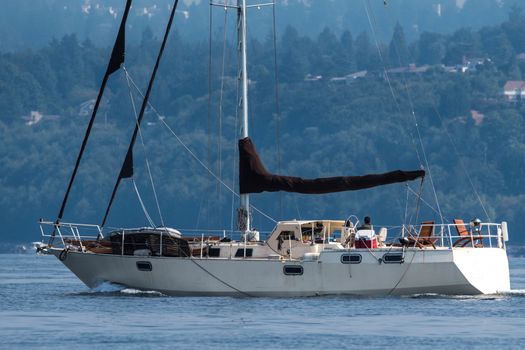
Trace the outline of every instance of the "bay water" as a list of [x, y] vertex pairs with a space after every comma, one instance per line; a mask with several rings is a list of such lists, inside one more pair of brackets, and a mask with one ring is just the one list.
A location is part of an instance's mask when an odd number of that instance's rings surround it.
[[195, 349], [415, 349], [525, 349], [525, 257], [510, 256], [511, 280], [512, 291], [501, 295], [479, 296], [461, 296], [421, 295], [398, 297], [237, 298], [233, 297], [171, 297], [155, 292], [144, 292], [108, 284], [91, 291], [84, 285], [54, 257], [31, 254], [0, 254], [0, 348], [5, 349]]

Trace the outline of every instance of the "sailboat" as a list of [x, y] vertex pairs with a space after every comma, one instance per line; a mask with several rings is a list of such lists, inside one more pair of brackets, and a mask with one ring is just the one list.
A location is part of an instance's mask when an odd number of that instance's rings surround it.
[[125, 27], [132, 0], [127, 0], [117, 37], [78, 157], [56, 220], [40, 220], [41, 235], [48, 240], [38, 247], [39, 252], [55, 256], [87, 286], [93, 288], [107, 282], [142, 290], [155, 290], [169, 295], [236, 296], [271, 296], [276, 297], [338, 295], [403, 295], [432, 293], [462, 295], [493, 294], [511, 290], [506, 249], [508, 230], [506, 222], [496, 223], [475, 220], [468, 222], [458, 219], [449, 224], [429, 221], [416, 225], [400, 225], [399, 232], [391, 233], [385, 228], [376, 228], [367, 220], [362, 224], [355, 215], [338, 219], [287, 220], [278, 222], [265, 240], [261, 240], [258, 232], [252, 228], [250, 194], [283, 191], [313, 195], [355, 190], [424, 179], [425, 170], [404, 171], [398, 170], [380, 174], [310, 179], [273, 174], [266, 169], [249, 134], [248, 126], [247, 25], [247, 0], [237, 0], [236, 5], [220, 4], [237, 10], [242, 114], [242, 132], [238, 140], [239, 156], [239, 229], [243, 234], [237, 242], [227, 237], [202, 235], [189, 237], [175, 228], [149, 227], [121, 229], [108, 232], [104, 229], [110, 208], [121, 180], [133, 177], [133, 149], [178, 3], [174, 2], [166, 31], [125, 158], [101, 224], [81, 224], [62, 221], [67, 200], [85, 149], [106, 84], [111, 74], [121, 69], [125, 58]]

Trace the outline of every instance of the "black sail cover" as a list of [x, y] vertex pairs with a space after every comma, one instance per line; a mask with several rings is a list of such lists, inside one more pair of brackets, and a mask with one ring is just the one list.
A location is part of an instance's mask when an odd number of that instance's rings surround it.
[[398, 170], [380, 174], [372, 174], [360, 176], [345, 176], [310, 179], [305, 179], [297, 177], [285, 176], [277, 175], [269, 173], [261, 161], [253, 143], [250, 138], [239, 139], [239, 170], [240, 194], [283, 191], [307, 194], [321, 194], [364, 189], [384, 185], [414, 180], [425, 176], [425, 170], [407, 171]]

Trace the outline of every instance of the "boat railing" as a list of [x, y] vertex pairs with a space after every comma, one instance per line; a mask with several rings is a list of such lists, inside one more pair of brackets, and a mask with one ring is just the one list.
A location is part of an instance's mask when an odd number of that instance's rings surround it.
[[479, 248], [504, 248], [508, 239], [507, 222], [497, 223], [487, 223], [474, 222], [470, 223], [436, 224], [425, 223], [416, 226], [412, 225], [402, 225], [401, 240], [408, 246], [412, 246], [421, 248], [426, 247], [437, 247], [460, 248], [466, 247]]
[[83, 242], [90, 240], [96, 240], [104, 238], [102, 230], [100, 226], [95, 224], [87, 224], [63, 222], [56, 222], [40, 219], [39, 224], [41, 234], [43, 241], [48, 240], [48, 244], [51, 245], [55, 243], [55, 239], [58, 238], [63, 247], [70, 245], [78, 245], [83, 251]]
[[[69, 250], [107, 254], [130, 255], [150, 254], [157, 256], [164, 256], [197, 257], [209, 256], [209, 250], [220, 243], [230, 243], [231, 248], [244, 248], [244, 258], [248, 248], [256, 242], [242, 240], [241, 233], [236, 231], [187, 229], [175, 230], [168, 228], [138, 228], [134, 229], [114, 228], [105, 228], [110, 232], [105, 235], [100, 225], [63, 222], [58, 223], [41, 219], [39, 223], [43, 242], [47, 241], [48, 246], [63, 248]], [[263, 232], [264, 236], [270, 232]], [[143, 236], [137, 238], [136, 234]], [[136, 236], [131, 237], [130, 233]]]

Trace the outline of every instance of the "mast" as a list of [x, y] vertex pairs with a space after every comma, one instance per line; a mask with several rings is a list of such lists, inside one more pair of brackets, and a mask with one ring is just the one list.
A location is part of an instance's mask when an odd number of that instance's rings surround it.
[[[247, 39], [246, 16], [246, 0], [237, 0], [238, 12], [238, 34], [240, 61], [240, 76], [242, 87], [242, 97], [241, 101], [242, 109], [242, 118], [241, 139], [249, 137], [248, 120], [248, 83], [247, 60]], [[240, 194], [240, 202], [241, 206], [239, 214], [240, 230], [246, 232], [251, 230], [250, 199], [249, 194]]]

